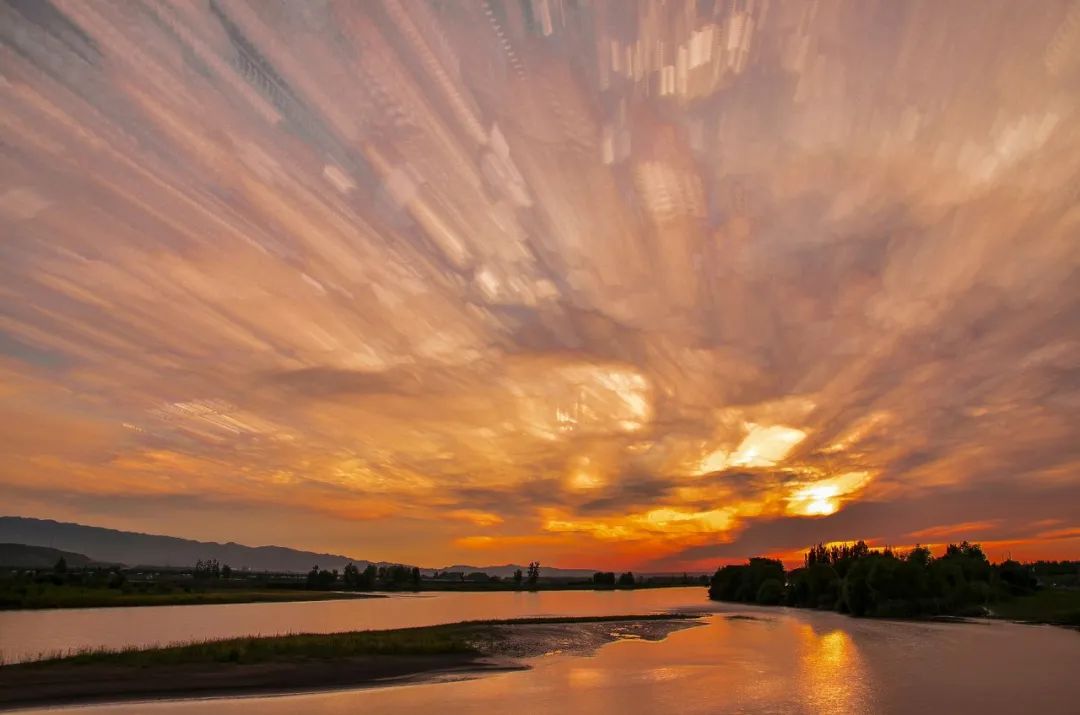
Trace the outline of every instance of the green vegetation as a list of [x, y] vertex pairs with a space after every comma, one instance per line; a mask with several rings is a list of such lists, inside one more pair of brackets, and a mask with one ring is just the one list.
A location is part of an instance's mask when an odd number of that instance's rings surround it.
[[1018, 597], [996, 603], [992, 607], [991, 612], [993, 616], [1011, 620], [1069, 626], [1080, 627], [1080, 589], [1066, 589], [1044, 588], [1031, 595]]
[[194, 664], [290, 662], [317, 659], [340, 659], [358, 656], [379, 655], [403, 656], [453, 654], [480, 654], [503, 637], [496, 626], [614, 622], [624, 621], [691, 620], [698, 616], [686, 614], [649, 614], [588, 617], [545, 617], [503, 620], [471, 621], [443, 625], [376, 631], [361, 631], [326, 634], [293, 634], [280, 636], [235, 638], [182, 644], [158, 648], [113, 650], [95, 649], [45, 659], [10, 667], [33, 668], [61, 665], [117, 665], [139, 667]]
[[193, 568], [129, 567], [91, 562], [86, 556], [57, 550], [8, 544], [0, 546], [0, 556], [16, 557], [35, 566], [0, 568], [0, 610], [129, 606], [180, 605], [324, 600], [362, 597], [360, 591], [444, 591], [581, 590], [597, 588], [654, 588], [706, 583], [705, 577], [652, 576], [644, 580], [626, 572], [617, 578], [613, 572], [599, 573], [594, 578], [540, 577], [540, 562], [531, 562], [525, 575], [519, 568], [512, 577], [502, 578], [484, 573], [443, 572], [423, 577], [418, 567], [396, 564], [366, 564], [363, 569], [349, 562], [341, 572], [313, 566], [307, 574], [238, 571], [215, 559], [197, 560]]
[[[423, 578], [418, 587], [412, 569], [404, 581], [368, 579], [375, 566], [354, 573], [349, 567], [332, 582], [333, 572], [305, 579], [286, 574], [249, 574], [224, 576], [232, 570], [222, 565], [219, 577], [194, 576], [186, 571], [166, 571], [138, 573], [131, 570], [106, 568], [74, 570], [66, 566], [48, 571], [18, 571], [0, 575], [0, 610], [208, 604], [326, 600], [370, 597], [366, 591], [511, 591], [523, 589], [527, 584], [512, 578], [501, 579], [483, 574], [464, 575], [460, 578]], [[582, 590], [614, 588], [659, 588], [704, 583], [703, 578], [654, 577], [632, 581], [611, 574], [611, 580], [542, 580], [527, 587], [533, 590]]]
[[987, 615], [1062, 624], [1080, 624], [1080, 591], [1057, 590], [1046, 577], [1075, 578], [1078, 564], [1067, 562], [1044, 562], [1026, 565], [1009, 560], [993, 566], [977, 543], [950, 544], [940, 557], [935, 558], [926, 547], [917, 546], [905, 555], [889, 549], [871, 549], [862, 540], [854, 544], [812, 547], [806, 554], [803, 567], [786, 572], [778, 559], [752, 558], [744, 565], [728, 565], [717, 570], [710, 583], [709, 596], [715, 600], [826, 609], [858, 616], [881, 617], [970, 616]]

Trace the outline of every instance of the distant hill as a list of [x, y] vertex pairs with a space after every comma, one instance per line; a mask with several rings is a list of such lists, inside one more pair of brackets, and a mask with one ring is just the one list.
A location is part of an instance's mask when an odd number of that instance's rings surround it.
[[67, 565], [71, 567], [83, 567], [93, 563], [91, 559], [83, 554], [60, 550], [53, 548], [15, 543], [0, 543], [0, 567], [38, 569], [52, 568], [63, 557]]
[[[234, 543], [203, 542], [167, 536], [146, 534], [47, 520], [8, 516], [0, 518], [0, 541], [75, 552], [74, 556], [96, 561], [133, 565], [188, 567], [203, 559], [215, 559], [234, 568], [273, 571], [306, 572], [315, 564], [326, 569], [342, 569], [350, 561], [362, 569], [370, 562], [341, 555], [310, 552], [277, 546], [252, 547]], [[60, 555], [56, 555], [45, 566], [52, 566]], [[77, 565], [68, 559], [69, 565]]]

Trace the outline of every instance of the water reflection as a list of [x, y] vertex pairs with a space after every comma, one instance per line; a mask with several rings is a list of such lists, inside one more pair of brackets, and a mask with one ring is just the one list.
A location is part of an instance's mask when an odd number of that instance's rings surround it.
[[800, 643], [800, 680], [803, 700], [810, 705], [812, 711], [826, 714], [863, 712], [867, 711], [867, 686], [863, 679], [863, 664], [858, 648], [849, 634], [838, 628], [821, 634], [809, 623], [798, 628]]

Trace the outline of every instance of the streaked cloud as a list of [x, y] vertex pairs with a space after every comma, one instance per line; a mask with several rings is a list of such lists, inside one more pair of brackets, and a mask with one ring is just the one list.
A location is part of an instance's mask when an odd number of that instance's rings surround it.
[[1075, 3], [836, 4], [386, 2], [265, 7], [245, 2], [100, 4], [43, 0], [0, 6], [0, 488], [11, 512], [222, 540], [284, 543], [439, 566], [482, 550], [486, 560], [690, 569], [757, 552], [790, 553], [810, 542], [866, 537], [894, 544], [975, 535], [1010, 552], [1075, 557], [1080, 546], [1078, 413], [1080, 176], [1080, 44]]

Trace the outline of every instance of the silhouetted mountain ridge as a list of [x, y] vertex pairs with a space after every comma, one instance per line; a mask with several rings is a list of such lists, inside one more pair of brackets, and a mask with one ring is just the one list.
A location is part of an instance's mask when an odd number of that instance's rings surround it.
[[56, 521], [21, 517], [0, 516], [0, 541], [46, 547], [84, 554], [93, 561], [138, 565], [187, 567], [202, 559], [216, 559], [237, 569], [304, 572], [316, 564], [325, 569], [342, 569], [349, 561], [363, 569], [370, 561], [336, 554], [319, 553], [278, 546], [248, 546], [231, 542], [223, 543], [205, 542], [168, 536], [125, 531]]
[[67, 566], [72, 567], [84, 567], [95, 563], [88, 557], [80, 553], [71, 552], [43, 546], [29, 545], [18, 543], [0, 543], [0, 567], [31, 569], [39, 569], [50, 568], [56, 565], [60, 558], [64, 559]]

